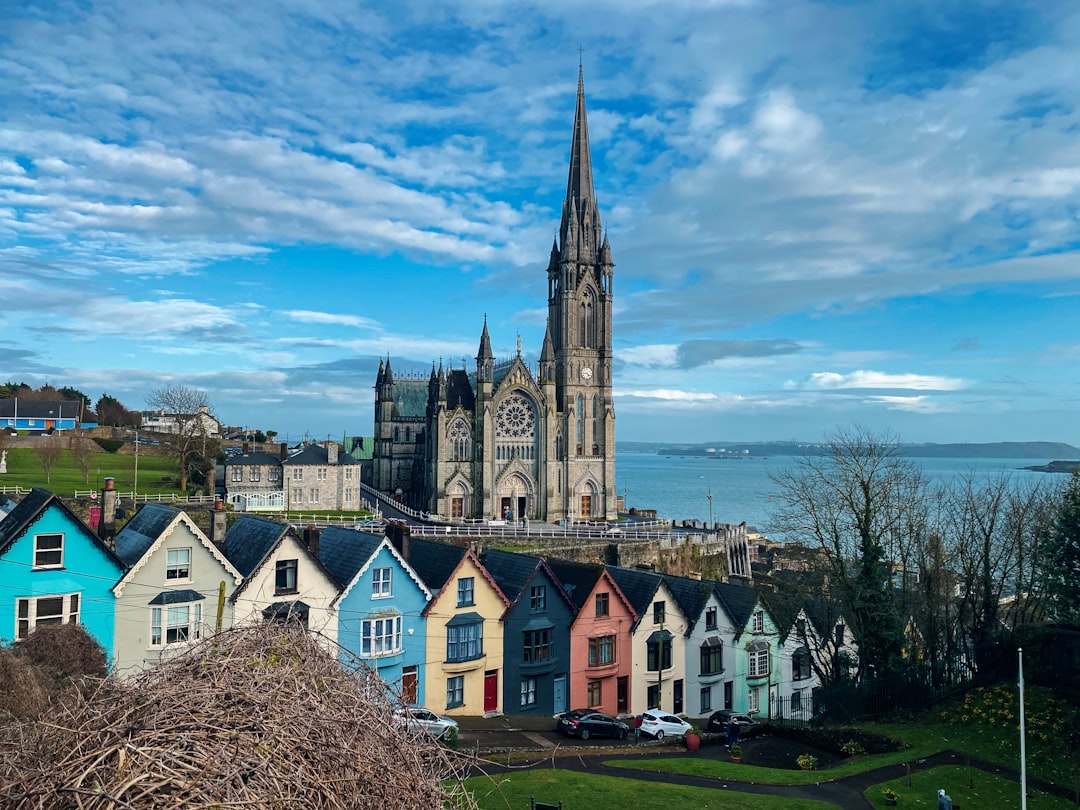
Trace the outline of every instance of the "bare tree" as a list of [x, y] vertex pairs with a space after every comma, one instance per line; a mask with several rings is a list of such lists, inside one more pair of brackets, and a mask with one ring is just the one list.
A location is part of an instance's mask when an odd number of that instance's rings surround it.
[[69, 441], [70, 448], [74, 462], [84, 476], [85, 483], [89, 486], [89, 473], [92, 465], [95, 448], [98, 446], [91, 440], [82, 436], [72, 436]]
[[46, 473], [47, 483], [51, 483], [51, 474], [52, 470], [60, 458], [64, 448], [64, 443], [59, 436], [45, 435], [37, 438], [34, 449], [35, 453]]
[[199, 469], [217, 453], [218, 441], [211, 433], [211, 426], [214, 421], [207, 397], [204, 392], [181, 385], [171, 385], [152, 392], [147, 401], [148, 407], [173, 415], [178, 428], [162, 446], [166, 453], [178, 459], [180, 471], [180, 488], [186, 491], [190, 472]]
[[860, 427], [840, 430], [828, 438], [826, 454], [802, 458], [794, 468], [773, 477], [781, 491], [776, 525], [786, 534], [821, 550], [833, 598], [840, 598], [844, 615], [857, 639], [860, 675], [883, 676], [899, 671], [903, 665], [904, 626], [893, 599], [892, 565], [908, 547], [912, 533], [921, 531], [926, 490], [918, 467], [898, 455], [898, 441], [890, 436], [877, 436]]

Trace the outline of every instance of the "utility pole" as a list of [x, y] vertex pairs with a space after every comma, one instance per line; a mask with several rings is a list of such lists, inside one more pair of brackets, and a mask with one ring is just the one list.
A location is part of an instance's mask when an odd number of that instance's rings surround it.
[[713, 515], [713, 498], [710, 487], [707, 493], [707, 498], [709, 506], [709, 525], [710, 529], [714, 526]]

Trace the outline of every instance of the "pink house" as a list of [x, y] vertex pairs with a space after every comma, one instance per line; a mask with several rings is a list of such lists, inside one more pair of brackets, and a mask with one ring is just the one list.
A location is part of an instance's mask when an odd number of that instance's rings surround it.
[[569, 702], [571, 708], [589, 708], [612, 715], [629, 713], [632, 666], [631, 631], [637, 619], [637, 615], [621, 590], [603, 566], [556, 561], [549, 562], [577, 607], [577, 614], [571, 626]]

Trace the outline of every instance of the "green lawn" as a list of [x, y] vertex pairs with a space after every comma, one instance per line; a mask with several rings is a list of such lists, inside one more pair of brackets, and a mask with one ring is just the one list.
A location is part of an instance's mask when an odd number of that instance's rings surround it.
[[[92, 454], [89, 470], [89, 485], [82, 471], [78, 468], [70, 451], [64, 450], [52, 471], [51, 480], [47, 480], [45, 471], [36, 453], [31, 448], [7, 448], [7, 473], [0, 476], [0, 486], [30, 488], [39, 486], [63, 497], [73, 496], [75, 491], [100, 490], [105, 477], [113, 477], [118, 491], [129, 492], [133, 490], [135, 456], [109, 453], [103, 451]], [[152, 495], [178, 493], [178, 460], [173, 457], [140, 453], [138, 460], [138, 493]]]
[[540, 801], [555, 803], [561, 800], [565, 810], [592, 810], [596, 808], [624, 808], [636, 810], [669, 810], [673, 807], [734, 810], [817, 810], [833, 807], [827, 803], [810, 800], [801, 800], [650, 782], [540, 767], [491, 778], [475, 777], [464, 782], [481, 810], [523, 810], [529, 807], [530, 796]]
[[[1002, 810], [1021, 807], [1020, 787], [1018, 783], [967, 766], [942, 766], [912, 774], [910, 786], [906, 777], [889, 781], [871, 788], [863, 794], [877, 809], [886, 807], [882, 790], [887, 786], [898, 793], [897, 808], [923, 808], [937, 810], [937, 789], [944, 788], [960, 810], [983, 808]], [[1031, 810], [1065, 810], [1076, 806], [1073, 802], [1032, 790], [1029, 785], [1027, 807]]]

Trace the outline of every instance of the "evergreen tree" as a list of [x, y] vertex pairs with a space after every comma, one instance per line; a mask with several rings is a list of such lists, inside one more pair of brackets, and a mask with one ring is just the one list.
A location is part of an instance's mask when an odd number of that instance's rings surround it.
[[1053, 558], [1050, 584], [1054, 603], [1053, 612], [1059, 620], [1073, 624], [1080, 624], [1080, 472], [1073, 472], [1069, 483], [1065, 488], [1058, 508], [1052, 536]]

